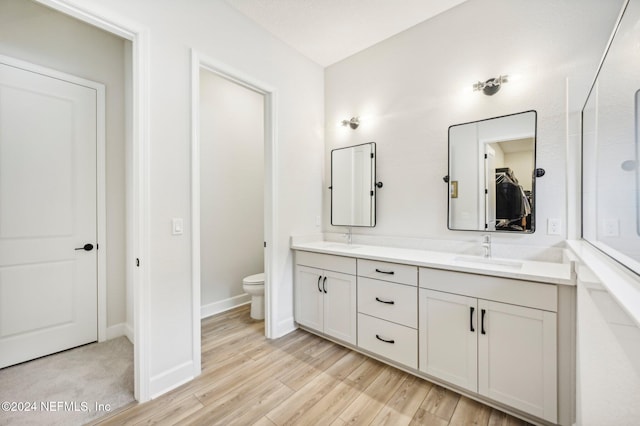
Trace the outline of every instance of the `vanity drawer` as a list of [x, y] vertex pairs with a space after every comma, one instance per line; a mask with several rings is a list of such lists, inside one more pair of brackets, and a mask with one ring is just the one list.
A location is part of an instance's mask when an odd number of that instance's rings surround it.
[[410, 285], [417, 286], [418, 274], [418, 269], [416, 266], [412, 266], [386, 262], [375, 261], [363, 259], [357, 259], [358, 276], [359, 276], [400, 283]]
[[412, 368], [417, 369], [417, 350], [418, 341], [417, 330], [376, 318], [363, 314], [358, 314], [358, 346], [366, 350]]
[[303, 251], [295, 251], [295, 263], [298, 265], [308, 266], [320, 269], [356, 275], [356, 259], [348, 257], [315, 253]]
[[358, 280], [358, 312], [397, 323], [410, 327], [417, 328], [417, 301], [418, 296], [416, 287], [360, 277]]

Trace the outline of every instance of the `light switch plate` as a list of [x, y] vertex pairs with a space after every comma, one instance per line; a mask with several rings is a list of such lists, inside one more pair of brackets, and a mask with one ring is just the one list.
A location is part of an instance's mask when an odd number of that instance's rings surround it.
[[183, 220], [182, 218], [172, 218], [172, 235], [182, 235], [184, 231]]
[[604, 223], [603, 236], [608, 237], [618, 237], [619, 235], [619, 220], [617, 219], [608, 219], [604, 221]]
[[548, 220], [547, 233], [549, 235], [560, 235], [561, 233], [561, 220], [557, 218], [549, 218]]

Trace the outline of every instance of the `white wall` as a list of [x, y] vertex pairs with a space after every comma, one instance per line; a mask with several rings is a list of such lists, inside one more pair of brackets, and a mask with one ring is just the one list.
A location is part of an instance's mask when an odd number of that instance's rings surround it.
[[[193, 0], [188, 2], [140, 0], [134, 2], [127, 0], [65, 0], [64, 2], [98, 15], [107, 20], [148, 33], [149, 60], [150, 168], [149, 257], [142, 259], [150, 277], [148, 303], [150, 310], [148, 335], [150, 362], [149, 394], [156, 395], [192, 377], [194, 370], [193, 320], [191, 262], [190, 136], [191, 126], [190, 78], [191, 74], [190, 49], [194, 48], [202, 54], [267, 84], [277, 90], [277, 157], [276, 204], [279, 214], [276, 220], [277, 234], [274, 241], [267, 241], [273, 251], [276, 265], [271, 289], [276, 298], [273, 335], [278, 336], [293, 329], [292, 255], [289, 246], [289, 235], [316, 233], [315, 218], [321, 210], [323, 139], [323, 73], [320, 67], [297, 53], [221, 1]], [[170, 222], [174, 218], [184, 218], [184, 236], [172, 236]]]
[[106, 88], [106, 155], [107, 177], [106, 187], [107, 207], [107, 326], [115, 326], [126, 322], [125, 261], [125, 139], [124, 123], [125, 93], [124, 89], [125, 71], [125, 40], [101, 30], [29, 1], [19, 0], [0, 0], [0, 54], [9, 56], [105, 84]]
[[260, 94], [208, 71], [200, 70], [200, 120], [201, 216], [201, 306], [209, 314], [245, 301], [242, 285], [243, 277], [264, 271], [264, 137], [264, 95]]
[[[469, 0], [461, 5], [327, 68], [325, 84], [326, 152], [334, 148], [372, 141], [377, 142], [377, 174], [384, 187], [377, 192], [378, 222], [374, 229], [357, 229], [360, 234], [441, 239], [479, 239], [478, 233], [447, 231], [447, 186], [441, 179], [447, 172], [447, 130], [450, 125], [529, 110], [537, 110], [537, 166], [546, 169], [546, 175], [537, 181], [537, 231], [532, 235], [495, 234], [494, 241], [546, 246], [562, 243], [566, 227], [566, 191], [565, 182], [567, 89], [573, 94], [568, 110], [575, 111], [581, 107], [622, 2], [583, 1]], [[472, 90], [472, 83], [507, 73], [512, 77], [496, 95], [490, 97]], [[556, 237], [546, 235], [546, 218], [561, 218], [563, 235]], [[338, 125], [339, 121], [355, 115], [361, 116], [362, 125], [355, 131]], [[324, 230], [337, 232], [343, 230], [329, 226], [329, 193], [324, 191]], [[325, 177], [331, 164], [325, 160]]]

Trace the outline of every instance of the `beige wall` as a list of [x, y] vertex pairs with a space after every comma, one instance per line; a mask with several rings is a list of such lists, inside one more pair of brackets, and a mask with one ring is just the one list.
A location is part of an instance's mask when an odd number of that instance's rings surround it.
[[221, 77], [209, 71], [200, 70], [200, 130], [201, 208], [201, 304], [203, 308], [218, 306], [226, 301], [225, 306], [247, 301], [237, 297], [244, 294], [241, 281], [245, 276], [264, 272], [264, 254], [263, 250], [264, 230], [264, 96]]
[[126, 322], [125, 257], [125, 100], [124, 92], [125, 68], [125, 40], [27, 0], [0, 0], [0, 54], [12, 57], [101, 83], [106, 86], [106, 154], [107, 180], [106, 187], [107, 209], [107, 327]]

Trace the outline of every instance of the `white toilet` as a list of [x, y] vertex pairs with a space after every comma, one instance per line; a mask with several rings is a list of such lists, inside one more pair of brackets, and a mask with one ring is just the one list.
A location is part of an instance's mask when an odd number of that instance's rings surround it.
[[250, 314], [251, 318], [258, 320], [264, 320], [264, 272], [243, 278], [243, 290], [252, 297]]

